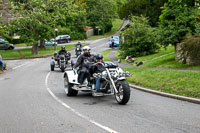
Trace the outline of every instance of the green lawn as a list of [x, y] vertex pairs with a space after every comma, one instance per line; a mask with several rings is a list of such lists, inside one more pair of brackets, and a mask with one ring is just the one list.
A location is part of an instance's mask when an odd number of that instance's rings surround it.
[[88, 40], [97, 39], [106, 37], [110, 36], [114, 34], [119, 30], [123, 23], [123, 20], [119, 19], [116, 19], [112, 22], [113, 26], [110, 32], [106, 33], [103, 35], [98, 35], [100, 36], [97, 35], [89, 37]]
[[[49, 46], [51, 47], [46, 47], [46, 49], [39, 49], [38, 51], [38, 55], [32, 55], [32, 50], [31, 48], [18, 50], [10, 50], [0, 51], [0, 55], [1, 54], [3, 59], [13, 59], [28, 58], [41, 57], [51, 55], [53, 55], [54, 51], [54, 46]], [[70, 44], [72, 45], [65, 45], [67, 50], [71, 50], [71, 49], [75, 48], [75, 44]], [[56, 50], [57, 49], [58, 52], [61, 48], [61, 46], [57, 46]], [[82, 45], [86, 45], [88, 44], [84, 44]]]
[[158, 90], [164, 92], [180, 95], [185, 96], [197, 98], [200, 98], [200, 72], [185, 71], [171, 70], [160, 69], [140, 68], [124, 68], [125, 71], [129, 71], [131, 74], [131, 76], [127, 78], [130, 83], [143, 87], [149, 88], [154, 90]]

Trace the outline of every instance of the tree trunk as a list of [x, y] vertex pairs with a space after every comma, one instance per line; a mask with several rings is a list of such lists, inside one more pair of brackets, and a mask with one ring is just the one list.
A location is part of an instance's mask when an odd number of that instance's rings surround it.
[[32, 53], [33, 55], [37, 55], [38, 53], [38, 44], [33, 44], [32, 49]]
[[195, 0], [192, 0], [192, 7], [195, 7]]
[[40, 40], [40, 44], [39, 48], [45, 49], [45, 41], [44, 40]]
[[175, 60], [178, 61], [179, 61], [179, 59], [177, 55], [178, 53], [177, 49], [179, 48], [177, 48], [178, 44], [176, 44], [174, 45], [175, 51]]

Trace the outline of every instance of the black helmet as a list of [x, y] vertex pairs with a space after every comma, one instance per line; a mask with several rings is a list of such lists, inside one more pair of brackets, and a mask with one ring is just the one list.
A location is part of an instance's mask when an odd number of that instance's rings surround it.
[[61, 49], [65, 49], [65, 46], [62, 46]]
[[96, 57], [97, 60], [103, 59], [103, 55], [101, 54], [97, 54]]

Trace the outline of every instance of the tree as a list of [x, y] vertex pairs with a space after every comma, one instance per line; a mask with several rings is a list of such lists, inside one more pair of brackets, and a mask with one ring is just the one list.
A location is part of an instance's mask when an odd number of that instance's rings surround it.
[[48, 39], [54, 35], [54, 27], [58, 25], [66, 25], [67, 20], [67, 16], [77, 9], [73, 3], [75, 1], [71, 0], [48, 0], [44, 1], [36, 0], [28, 0], [30, 1], [22, 2], [15, 2], [11, 3], [14, 10], [19, 16], [18, 18], [14, 19], [10, 25], [10, 29], [16, 30], [17, 29], [21, 29], [19, 30], [18, 30], [20, 35], [28, 41], [33, 43], [32, 52], [32, 54], [37, 54], [38, 45], [38, 40], [41, 40]]
[[159, 17], [161, 13], [161, 9], [160, 8], [169, 0], [130, 0], [120, 8], [118, 12], [121, 19], [123, 18], [127, 18], [131, 15], [138, 16], [142, 15], [148, 17], [149, 19], [150, 25], [154, 27], [158, 25]]
[[195, 16], [199, 16], [198, 15], [196, 10], [199, 10], [198, 7], [195, 7], [195, 1], [197, 5], [198, 2], [200, 1], [195, 0], [197, 1], [191, 0], [193, 1], [183, 0], [178, 0], [180, 1], [174, 0], [169, 0], [165, 5], [163, 8], [162, 13], [160, 17], [160, 22], [158, 32], [158, 37], [159, 43], [166, 47], [167, 46], [172, 43], [175, 47], [176, 49], [176, 44], [181, 42], [186, 36], [192, 34], [192, 35], [195, 34]]
[[[10, 30], [18, 31], [18, 34], [29, 42], [33, 43], [32, 53], [37, 55], [37, 51], [38, 45], [37, 47], [38, 40], [50, 39], [50, 37], [54, 36], [54, 26], [59, 27], [61, 30], [58, 31], [58, 35], [61, 34], [68, 34], [72, 36], [72, 39], [84, 39], [86, 36], [84, 29], [85, 25], [91, 26], [95, 28], [95, 26], [100, 26], [102, 30], [102, 33], [106, 32], [110, 30], [112, 26], [111, 20], [117, 16], [116, 10], [117, 10], [116, 6], [116, 2], [113, 0], [95, 0], [97, 1], [91, 0], [46, 0], [42, 1], [38, 0], [11, 0], [12, 7], [19, 18], [14, 19], [10, 25]], [[119, 2], [124, 0], [116, 0]]]
[[121, 54], [123, 57], [130, 56], [135, 57], [148, 55], [153, 53], [159, 48], [156, 44], [156, 41], [154, 29], [148, 24], [148, 19], [142, 16], [141, 17], [135, 16], [131, 16], [131, 21], [134, 23], [130, 24], [129, 28], [125, 29], [122, 33], [123, 38], [124, 36], [124, 42], [122, 39], [121, 48], [120, 46]]
[[88, 20], [87, 22], [89, 26], [92, 26], [97, 32], [96, 26], [99, 26], [101, 29], [101, 34], [104, 34], [104, 32], [108, 32], [112, 27], [112, 19], [117, 17], [117, 15], [116, 10], [117, 12], [116, 4], [117, 3], [112, 0], [84, 0], [86, 1], [86, 5], [87, 19]]

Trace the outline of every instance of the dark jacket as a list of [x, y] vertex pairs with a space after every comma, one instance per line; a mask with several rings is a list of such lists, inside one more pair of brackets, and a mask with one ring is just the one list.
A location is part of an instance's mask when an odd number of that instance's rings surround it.
[[92, 64], [96, 62], [96, 58], [95, 55], [91, 54], [86, 55], [84, 52], [83, 54], [79, 56], [77, 61], [75, 65], [74, 64], [74, 68], [79, 67], [79, 69], [82, 69], [83, 67], [88, 68], [90, 68]]
[[71, 56], [71, 53], [66, 50], [60, 50], [58, 53], [58, 55], [65, 55], [66, 60], [70, 60]]
[[82, 48], [82, 44], [81, 43], [77, 43], [76, 45], [76, 49], [78, 47]]
[[90, 72], [91, 74], [96, 73], [101, 73], [106, 70], [105, 65], [104, 63], [98, 63], [94, 64], [90, 69]]
[[76, 44], [75, 52], [77, 52], [77, 48], [79, 48], [78, 52], [79, 51], [83, 51], [80, 49], [82, 48], [82, 44], [78, 43], [79, 44]]
[[58, 52], [59, 55], [64, 54], [62, 55], [67, 55], [67, 51], [65, 50], [61, 50]]

